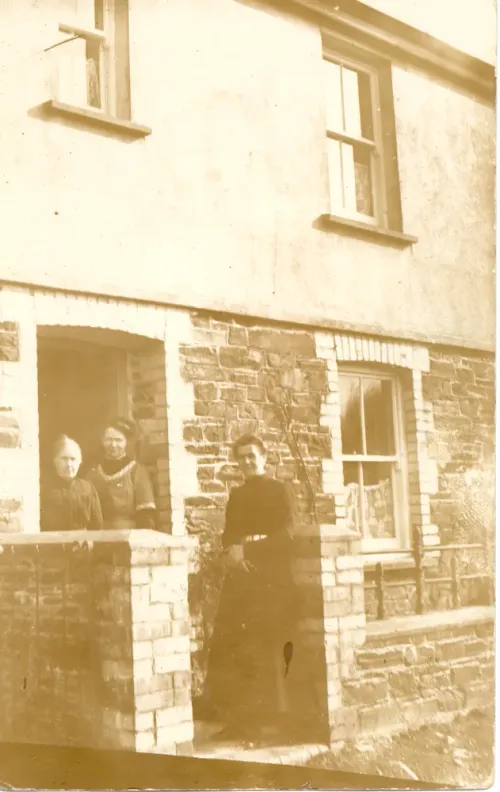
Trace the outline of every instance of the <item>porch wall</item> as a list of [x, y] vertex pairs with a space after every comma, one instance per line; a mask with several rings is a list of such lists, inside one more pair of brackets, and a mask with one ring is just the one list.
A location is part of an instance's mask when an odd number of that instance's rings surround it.
[[193, 728], [190, 683], [189, 630], [187, 595], [187, 543], [152, 531], [112, 532], [75, 532], [14, 536], [0, 533], [0, 705], [1, 713], [0, 740], [4, 741], [135, 749], [139, 751], [185, 754], [192, 751]]

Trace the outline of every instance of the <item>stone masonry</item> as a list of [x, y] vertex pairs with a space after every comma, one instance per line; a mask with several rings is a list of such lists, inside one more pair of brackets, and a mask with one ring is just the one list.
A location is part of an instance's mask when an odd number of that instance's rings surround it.
[[[127, 743], [143, 750], [173, 750], [173, 724], [183, 725], [179, 751], [188, 750], [190, 695], [177, 693], [189, 680], [195, 700], [202, 692], [209, 641], [222, 578], [218, 552], [228, 493], [240, 478], [229, 452], [234, 439], [245, 430], [259, 433], [267, 443], [270, 472], [288, 482], [295, 492], [297, 508], [294, 569], [302, 595], [293, 674], [298, 708], [320, 724], [329, 741], [343, 740], [353, 727], [348, 692], [359, 678], [358, 656], [372, 628], [365, 623], [375, 615], [370, 570], [362, 553], [361, 538], [347, 523], [341, 456], [339, 368], [358, 364], [395, 372], [402, 386], [409, 504], [408, 533], [419, 532], [429, 563], [427, 578], [438, 572], [445, 556], [434, 548], [449, 536], [471, 537], [469, 525], [477, 526], [477, 508], [482, 499], [471, 495], [470, 474], [484, 469], [492, 453], [493, 365], [489, 359], [347, 334], [255, 322], [241, 318], [115, 301], [10, 289], [0, 293], [0, 456], [4, 474], [0, 483], [0, 520], [3, 531], [38, 531], [38, 442], [36, 366], [36, 327], [52, 325], [123, 330], [145, 341], [129, 354], [128, 384], [131, 412], [139, 422], [143, 439], [139, 453], [155, 475], [162, 546], [140, 550], [130, 549], [129, 605], [132, 623], [139, 612], [157, 626], [134, 633], [144, 636], [130, 647], [135, 689], [152, 708], [139, 710], [127, 700], [125, 714], [117, 709], [114, 716]], [[387, 617], [412, 612], [415, 600], [411, 556], [408, 552], [403, 569], [395, 564], [388, 573], [396, 583], [387, 599]], [[189, 598], [175, 556], [174, 538], [190, 556]], [[115, 671], [130, 681], [124, 658], [105, 658], [118, 664]], [[449, 607], [439, 593], [428, 605]], [[169, 610], [160, 628], [158, 613]], [[88, 620], [81, 602], [75, 608]], [[45, 559], [45, 545], [36, 558]], [[166, 671], [169, 662], [180, 666]], [[110, 565], [110, 586], [115, 575]]]
[[340, 737], [347, 727], [342, 718], [342, 683], [354, 673], [355, 649], [363, 643], [365, 620], [361, 539], [346, 526], [341, 453], [338, 364], [355, 361], [396, 367], [401, 373], [407, 392], [408, 431], [412, 433], [409, 455], [414, 485], [413, 520], [424, 529], [424, 542], [434, 540], [436, 529], [430, 523], [428, 502], [434, 479], [421, 441], [428, 422], [421, 396], [421, 373], [428, 368], [427, 350], [407, 345], [374, 342], [326, 333], [273, 326], [264, 327], [232, 318], [192, 314], [190, 324], [183, 318], [183, 332], [178, 337], [182, 379], [194, 397], [192, 417], [183, 421], [184, 446], [178, 450], [186, 461], [196, 459], [197, 493], [183, 500], [187, 528], [200, 537], [200, 572], [191, 579], [192, 636], [197, 650], [193, 655], [195, 695], [202, 691], [204, 667], [221, 578], [217, 551], [228, 491], [240, 479], [229, 454], [232, 441], [245, 430], [260, 434], [268, 445], [271, 473], [288, 481], [295, 490], [297, 506], [296, 579], [302, 590], [298, 657], [308, 657], [301, 669], [303, 677], [315, 680], [307, 700], [329, 724], [330, 737]]
[[[477, 542], [484, 545], [483, 549], [454, 551], [461, 574], [483, 572], [487, 578], [481, 581], [463, 581], [459, 590], [461, 605], [479, 605], [488, 602], [488, 579], [493, 580], [494, 482], [494, 446], [495, 370], [493, 357], [432, 349], [429, 355], [429, 369], [422, 374], [423, 431], [422, 444], [434, 469], [432, 473], [433, 483], [427, 502], [423, 504], [429, 523], [423, 525], [424, 541], [448, 544]], [[385, 579], [392, 584], [386, 593], [386, 613], [388, 617], [415, 613], [415, 589], [413, 569], [404, 567], [388, 571]], [[452, 607], [450, 584], [433, 583], [433, 579], [450, 575], [451, 552], [441, 552], [431, 561], [431, 554], [426, 555], [425, 608], [437, 610]], [[377, 611], [372, 589], [366, 591], [366, 610], [368, 618], [374, 618]], [[367, 583], [372, 581], [372, 571], [366, 570]]]
[[345, 714], [349, 721], [352, 734], [371, 736], [375, 733], [391, 733], [449, 720], [457, 713], [483, 707], [491, 701], [494, 694], [494, 609], [490, 607], [475, 607], [459, 611], [439, 612], [394, 619], [370, 625], [365, 645], [356, 652], [357, 673], [355, 678], [344, 685]]

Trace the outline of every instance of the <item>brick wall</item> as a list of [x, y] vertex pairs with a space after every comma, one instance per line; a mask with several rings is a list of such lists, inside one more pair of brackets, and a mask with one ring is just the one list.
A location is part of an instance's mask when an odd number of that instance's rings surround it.
[[187, 595], [187, 551], [181, 541], [153, 532], [79, 532], [12, 537], [4, 533], [0, 538], [0, 698], [2, 714], [0, 740], [38, 742], [176, 753], [191, 752], [193, 732], [190, 683], [189, 630]]
[[354, 676], [343, 683], [344, 720], [352, 734], [389, 733], [448, 719], [459, 712], [488, 706], [494, 696], [494, 608], [471, 608], [458, 612], [442, 613], [392, 620], [384, 624], [375, 624], [368, 628], [365, 644], [356, 651], [356, 671]]

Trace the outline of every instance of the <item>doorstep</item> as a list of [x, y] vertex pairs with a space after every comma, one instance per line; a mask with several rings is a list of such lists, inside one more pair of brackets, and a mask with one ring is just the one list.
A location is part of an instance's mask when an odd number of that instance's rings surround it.
[[313, 758], [329, 751], [328, 745], [312, 743], [293, 744], [289, 743], [278, 744], [274, 741], [268, 745], [259, 742], [255, 747], [244, 743], [234, 742], [221, 742], [213, 739], [213, 734], [221, 728], [220, 724], [196, 721], [195, 725], [194, 756], [200, 758], [208, 758], [224, 760], [291, 765], [304, 765]]

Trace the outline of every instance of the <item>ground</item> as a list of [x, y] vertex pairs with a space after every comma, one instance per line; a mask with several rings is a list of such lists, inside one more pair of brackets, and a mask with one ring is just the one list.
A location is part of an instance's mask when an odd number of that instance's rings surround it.
[[476, 711], [458, 717], [452, 724], [429, 726], [390, 738], [380, 738], [364, 739], [334, 754], [324, 754], [311, 760], [308, 765], [325, 768], [397, 777], [415, 777], [419, 780], [433, 783], [480, 789], [489, 788], [493, 783], [494, 710]]

